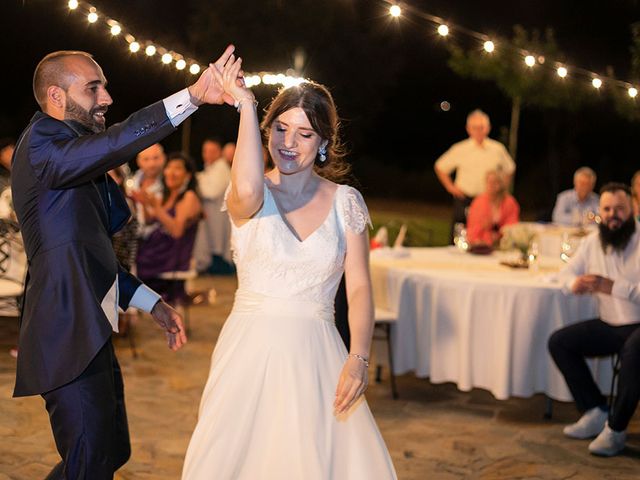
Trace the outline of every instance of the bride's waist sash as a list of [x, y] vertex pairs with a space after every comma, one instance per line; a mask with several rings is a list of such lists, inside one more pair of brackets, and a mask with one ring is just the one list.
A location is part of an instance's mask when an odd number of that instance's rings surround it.
[[333, 323], [335, 322], [334, 302], [328, 303], [323, 303], [310, 300], [295, 298], [281, 298], [268, 296], [263, 294], [245, 290], [237, 290], [236, 293], [232, 313], [241, 314], [254, 314], [262, 316], [287, 317], [309, 317]]

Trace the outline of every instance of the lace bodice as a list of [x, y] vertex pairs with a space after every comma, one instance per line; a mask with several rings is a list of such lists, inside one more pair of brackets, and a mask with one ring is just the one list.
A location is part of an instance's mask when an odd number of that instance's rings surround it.
[[332, 304], [343, 272], [346, 249], [346, 229], [360, 234], [370, 223], [368, 210], [359, 192], [350, 186], [339, 185], [335, 193], [332, 208], [321, 226], [303, 241], [299, 240], [286, 224], [279, 211], [269, 189], [265, 184], [263, 207], [251, 220], [239, 227], [232, 224], [232, 235], [231, 244], [238, 275], [239, 289], [285, 299], [293, 297], [299, 299]]

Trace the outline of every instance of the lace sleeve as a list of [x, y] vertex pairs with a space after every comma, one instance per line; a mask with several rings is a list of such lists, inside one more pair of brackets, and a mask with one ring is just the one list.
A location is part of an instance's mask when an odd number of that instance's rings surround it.
[[347, 187], [343, 203], [343, 208], [344, 224], [346, 228], [355, 233], [360, 234], [365, 230], [366, 226], [372, 229], [372, 225], [368, 210], [363, 198], [359, 191], [351, 187]]
[[220, 211], [224, 212], [228, 211], [227, 200], [231, 190], [231, 183], [229, 183], [224, 193], [222, 205], [221, 204]]

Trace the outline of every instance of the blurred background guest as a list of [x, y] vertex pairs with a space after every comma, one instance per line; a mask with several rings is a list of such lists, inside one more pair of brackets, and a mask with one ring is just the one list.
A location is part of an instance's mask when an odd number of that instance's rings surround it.
[[11, 162], [15, 146], [15, 142], [13, 138], [2, 138], [0, 141], [0, 192], [4, 191], [6, 188], [10, 186], [11, 166]]
[[230, 241], [231, 228], [228, 213], [221, 210], [225, 193], [231, 178], [231, 165], [236, 144], [227, 143], [223, 149], [220, 140], [213, 138], [207, 138], [202, 144], [202, 156], [205, 169], [197, 175], [198, 183], [203, 205], [204, 217], [200, 224], [195, 243], [194, 252], [195, 267], [198, 272], [203, 273], [228, 274], [234, 271], [231, 260]]
[[468, 241], [472, 244], [485, 244], [494, 247], [501, 238], [501, 228], [506, 225], [517, 223], [519, 219], [520, 206], [513, 196], [508, 193], [506, 180], [502, 174], [496, 171], [491, 171], [486, 174], [485, 191], [473, 200], [469, 209], [467, 224]]
[[154, 195], [160, 198], [163, 192], [162, 175], [162, 171], [166, 161], [166, 155], [163, 147], [160, 143], [156, 143], [139, 153], [136, 158], [136, 162], [138, 169], [127, 184], [127, 194], [135, 201], [135, 209], [131, 209], [135, 214], [140, 229], [139, 235], [143, 237], [151, 233], [145, 229], [145, 217], [144, 208], [146, 195]]
[[186, 300], [185, 280], [191, 276], [191, 260], [196, 233], [202, 212], [202, 207], [197, 191], [194, 162], [186, 155], [181, 153], [172, 153], [168, 157], [163, 173], [163, 195], [159, 198], [152, 194], [147, 193], [143, 196], [145, 221], [152, 229], [149, 235], [141, 240], [138, 250], [136, 265], [138, 277], [162, 296], [165, 301], [174, 306], [178, 306]]
[[631, 180], [631, 188], [632, 198], [633, 214], [636, 219], [640, 220], [640, 170], [635, 172]]
[[588, 214], [597, 214], [599, 207], [599, 195], [593, 192], [596, 183], [597, 177], [594, 171], [588, 167], [580, 167], [574, 174], [574, 188], [562, 192], [558, 194], [555, 206], [552, 215], [552, 221], [558, 224], [568, 226], [578, 226], [583, 225]]
[[[475, 197], [483, 192], [487, 172], [494, 170], [504, 174], [508, 189], [515, 169], [515, 163], [502, 143], [488, 137], [491, 127], [489, 115], [478, 109], [471, 112], [467, 117], [466, 128], [469, 138], [454, 144], [435, 162], [434, 169], [440, 182], [453, 197], [453, 218], [450, 234], [450, 243], [453, 239], [454, 224], [459, 223], [466, 223], [467, 215], [467, 209]], [[455, 172], [455, 181], [450, 177]]]

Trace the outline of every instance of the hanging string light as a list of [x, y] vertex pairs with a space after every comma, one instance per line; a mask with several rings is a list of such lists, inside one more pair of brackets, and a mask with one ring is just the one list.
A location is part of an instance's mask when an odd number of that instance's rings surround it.
[[[431, 23], [441, 37], [447, 37], [452, 29], [471, 38], [475, 41], [480, 41], [483, 49], [486, 53], [494, 53], [498, 47], [486, 34], [468, 29], [458, 25], [452, 25], [440, 17], [421, 10], [406, 3], [402, 3], [402, 8], [393, 0], [378, 0], [382, 3], [389, 5], [389, 14], [396, 18], [402, 16], [414, 16]], [[630, 98], [635, 98], [638, 94], [638, 90], [629, 83], [609, 77], [602, 77], [594, 72], [579, 67], [571, 66], [572, 78], [588, 79], [594, 89], [599, 89], [605, 84], [625, 89]], [[538, 55], [532, 52], [528, 52], [501, 39], [500, 48], [514, 52], [521, 55], [526, 65], [531, 68], [537, 65], [544, 65], [547, 59], [542, 55]], [[550, 60], [549, 64], [560, 78], [566, 78], [569, 73], [569, 66], [561, 65]]]
[[[86, 2], [77, 0], [68, 0], [67, 5], [71, 12], [78, 11], [85, 15], [88, 22], [92, 24], [98, 24], [101, 20], [105, 23], [109, 33], [113, 37], [122, 37], [126, 42], [130, 53], [135, 54], [144, 48], [145, 55], [150, 58], [157, 58], [156, 53], [160, 54], [160, 62], [165, 65], [169, 65], [175, 61], [175, 68], [179, 71], [183, 71], [189, 66], [188, 71], [192, 76], [201, 73], [203, 63], [184, 56], [172, 50], [159, 45], [154, 42], [138, 39], [132, 34], [126, 31], [120, 22], [110, 18], [103, 14], [99, 14], [95, 7]], [[269, 85], [281, 85], [286, 87], [299, 84], [305, 81], [304, 78], [288, 75], [264, 72], [259, 74], [246, 73], [244, 82], [250, 87], [262, 84]], [[400, 16], [400, 6], [397, 11]], [[266, 76], [270, 81], [265, 81]]]

